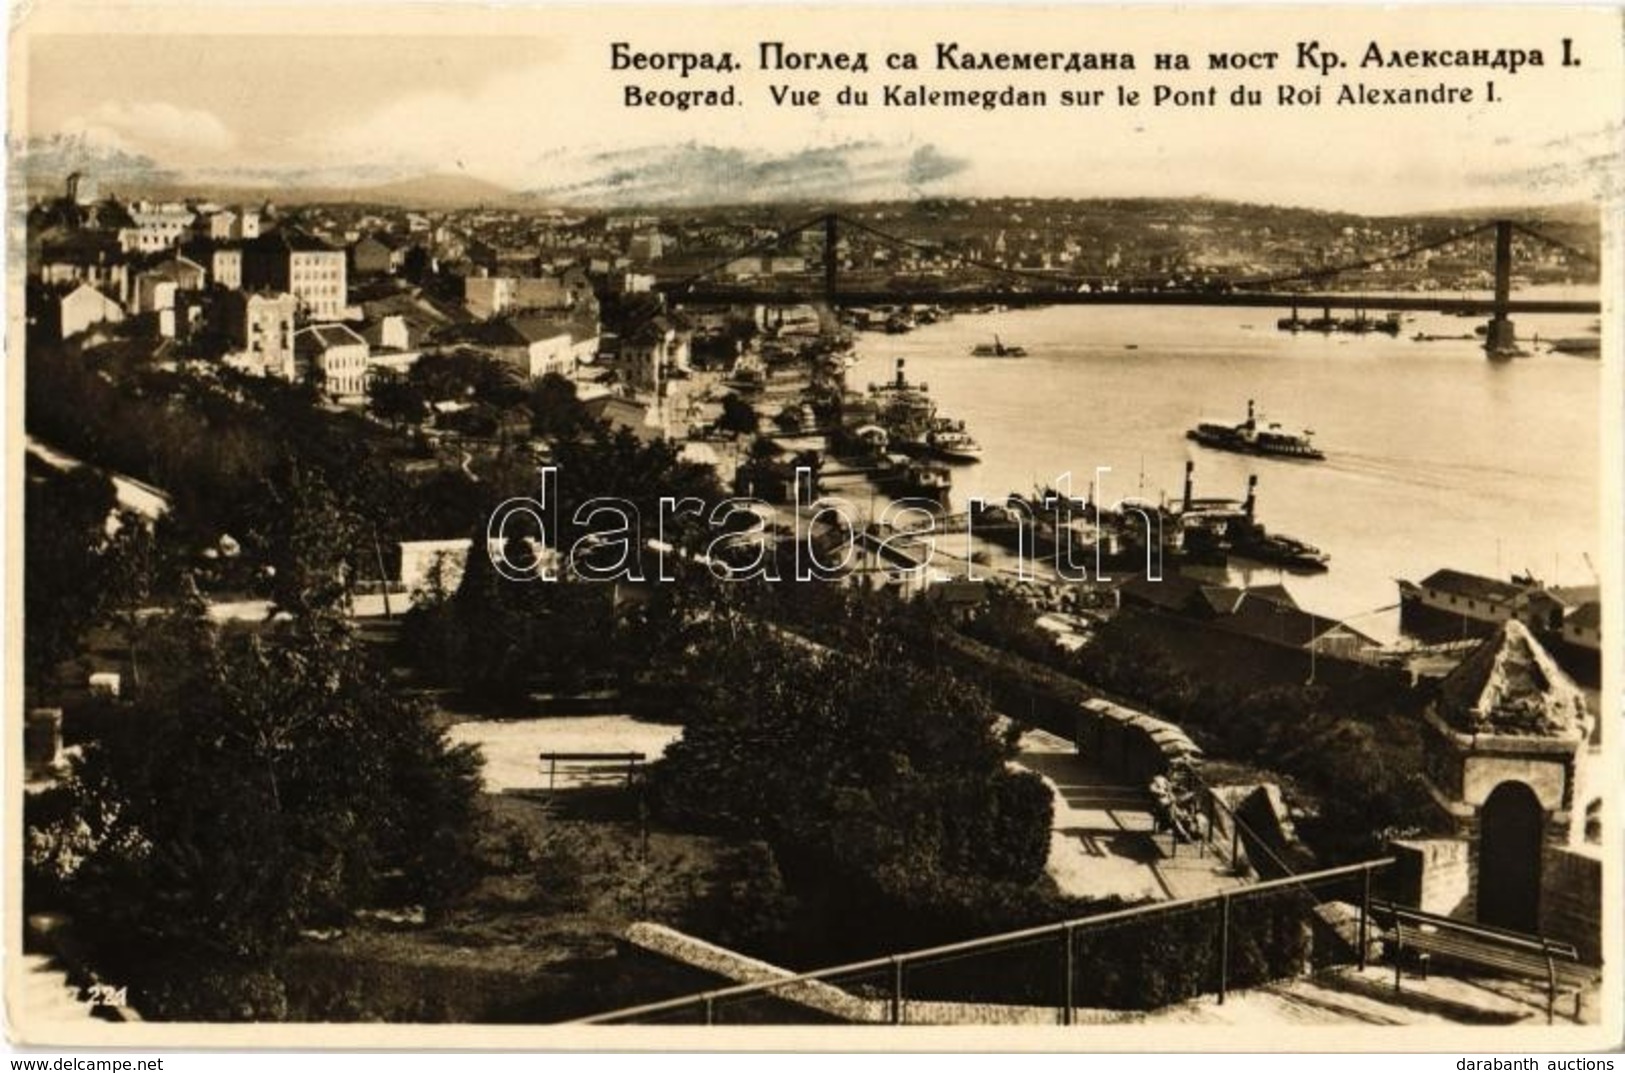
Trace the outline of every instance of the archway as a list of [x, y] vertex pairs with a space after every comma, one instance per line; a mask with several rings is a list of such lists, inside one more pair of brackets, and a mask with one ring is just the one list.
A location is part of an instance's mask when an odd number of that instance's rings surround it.
[[1483, 924], [1531, 933], [1538, 929], [1538, 917], [1544, 811], [1532, 789], [1520, 781], [1506, 781], [1497, 786], [1485, 802], [1480, 815], [1480, 841], [1477, 884], [1478, 920]]

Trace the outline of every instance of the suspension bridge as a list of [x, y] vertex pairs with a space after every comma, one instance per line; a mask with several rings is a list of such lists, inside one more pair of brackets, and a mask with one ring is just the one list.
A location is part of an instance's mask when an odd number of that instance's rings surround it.
[[[660, 283], [656, 288], [673, 302], [686, 305], [824, 303], [834, 308], [907, 303], [953, 307], [996, 305], [1011, 308], [1054, 305], [1234, 306], [1258, 308], [1344, 310], [1431, 311], [1488, 317], [1484, 347], [1493, 356], [1517, 352], [1513, 314], [1600, 314], [1600, 301], [1513, 295], [1515, 237], [1559, 250], [1571, 259], [1595, 266], [1597, 256], [1515, 220], [1501, 219], [1465, 226], [1402, 248], [1339, 264], [1268, 276], [1209, 279], [1193, 284], [1171, 284], [1166, 279], [1126, 278], [1015, 268], [978, 257], [948, 253], [939, 246], [898, 235], [838, 213], [823, 213], [787, 228], [696, 273]], [[1492, 295], [1454, 297], [1434, 292], [1375, 294], [1329, 288], [1338, 280], [1428, 254], [1491, 240]], [[937, 266], [963, 273], [960, 280], [922, 279], [900, 286], [876, 286], [842, 264], [842, 238], [851, 232], [887, 248], [931, 254]], [[800, 272], [768, 280], [730, 281], [723, 276], [742, 259], [772, 255], [795, 247], [807, 233], [822, 234], [821, 272]]]

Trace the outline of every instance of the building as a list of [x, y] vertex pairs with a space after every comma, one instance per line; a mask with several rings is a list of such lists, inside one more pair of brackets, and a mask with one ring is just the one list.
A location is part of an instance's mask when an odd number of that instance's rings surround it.
[[151, 265], [136, 277], [135, 290], [136, 312], [147, 313], [176, 308], [176, 292], [195, 292], [203, 290], [207, 273], [201, 265], [177, 252], [171, 257]]
[[420, 351], [413, 346], [412, 334], [404, 316], [395, 313], [372, 321], [363, 326], [360, 333], [369, 345], [368, 374], [383, 370], [400, 375], [406, 375], [422, 356]]
[[140, 201], [129, 207], [127, 212], [133, 225], [119, 230], [119, 240], [125, 252], [152, 253], [174, 248], [187, 238], [192, 229], [195, 216], [192, 210], [178, 203], [155, 203]]
[[412, 349], [413, 341], [405, 317], [399, 314], [391, 314], [368, 322], [362, 329], [361, 333], [373, 349], [404, 351]]
[[511, 308], [513, 279], [506, 277], [472, 276], [464, 279], [464, 307], [470, 315], [480, 319], [492, 318]]
[[143, 273], [137, 277], [135, 312], [141, 314], [155, 313], [161, 311], [172, 311], [176, 308], [177, 285], [174, 281], [156, 273]]
[[67, 199], [76, 205], [85, 206], [95, 203], [98, 199], [98, 183], [95, 177], [78, 172], [73, 172], [67, 178], [65, 183]]
[[274, 376], [289, 381], [296, 380], [298, 373], [294, 343], [294, 328], [298, 302], [287, 293], [236, 291], [225, 296], [220, 304], [222, 329], [234, 350], [226, 359], [228, 363], [257, 375]]
[[121, 323], [125, 318], [125, 311], [119, 302], [87, 283], [79, 283], [64, 291], [50, 295], [47, 299], [44, 313], [45, 329], [54, 339], [63, 340], [85, 331], [95, 325], [105, 323]]
[[244, 206], [235, 211], [224, 208], [215, 208], [197, 214], [192, 228], [200, 239], [214, 242], [227, 242], [257, 238], [260, 233], [258, 211]]
[[353, 403], [364, 400], [367, 388], [370, 349], [366, 340], [346, 325], [329, 323], [310, 325], [300, 329], [294, 335], [295, 356], [300, 373], [316, 382], [322, 393], [337, 401]]
[[1583, 586], [1564, 586], [1530, 587], [1520, 597], [1516, 605], [1517, 618], [1538, 634], [1554, 635], [1561, 634], [1568, 617], [1587, 604], [1594, 604], [1600, 600], [1600, 587], [1596, 585]]
[[354, 269], [357, 275], [372, 275], [393, 274], [399, 271], [404, 263], [406, 248], [387, 235], [377, 234], [368, 234], [361, 237], [351, 248], [351, 256]]
[[690, 368], [691, 350], [691, 334], [684, 323], [669, 315], [660, 314], [647, 319], [620, 340], [616, 371], [622, 383], [638, 391], [658, 393], [662, 382], [673, 372]]
[[464, 305], [469, 314], [480, 319], [488, 319], [512, 311], [567, 312], [579, 317], [597, 320], [598, 304], [589, 279], [579, 268], [570, 268], [557, 275], [533, 276], [473, 276], [464, 279]]
[[40, 281], [49, 287], [75, 283], [86, 283], [124, 302], [130, 299], [132, 283], [129, 260], [114, 237], [88, 230], [66, 234], [40, 246], [37, 261], [37, 274]]
[[661, 259], [671, 244], [671, 239], [656, 230], [651, 230], [632, 235], [628, 240], [626, 252], [629, 257], [638, 263], [645, 263]]
[[[398, 318], [404, 325], [408, 339], [407, 348], [421, 346], [428, 336], [444, 332], [462, 321], [462, 310], [449, 302], [442, 302], [418, 290], [394, 292], [380, 298], [365, 300], [360, 304], [365, 321], [370, 325], [377, 325], [391, 318]], [[371, 340], [377, 345], [379, 340]]]
[[196, 240], [183, 248], [184, 255], [193, 262], [202, 266], [209, 285], [230, 290], [242, 289], [243, 243], [235, 240], [219, 241]]
[[661, 438], [662, 430], [658, 424], [656, 413], [643, 403], [617, 396], [605, 395], [585, 401], [582, 406], [590, 419], [608, 425], [612, 431], [629, 431], [645, 444]]
[[1401, 582], [1401, 621], [1407, 632], [1443, 640], [1487, 636], [1500, 624], [1517, 617], [1527, 593], [1540, 587], [1532, 581], [1514, 583], [1446, 568], [1436, 571], [1418, 583]]
[[1569, 644], [1591, 651], [1601, 653], [1601, 603], [1597, 600], [1592, 600], [1582, 604], [1564, 617], [1562, 627], [1562, 638]]
[[269, 289], [293, 294], [303, 315], [314, 321], [332, 321], [342, 317], [347, 304], [348, 274], [345, 251], [311, 235], [279, 229], [244, 244], [241, 285], [250, 289]]
[[480, 325], [471, 335], [471, 340], [498, 360], [515, 367], [525, 379], [535, 379], [551, 373], [569, 376], [580, 364], [589, 363], [597, 353], [599, 334], [573, 322], [534, 314], [522, 314]]
[[226, 208], [199, 213], [194, 222], [194, 230], [200, 238], [212, 241], [224, 241], [233, 239], [237, 224], [237, 215]]
[[1277, 592], [1252, 589], [1241, 591], [1232, 609], [1214, 620], [1215, 628], [1274, 644], [1310, 650], [1317, 655], [1343, 659], [1359, 659], [1380, 648], [1379, 642], [1343, 622], [1315, 615], [1299, 608], [1283, 588]]

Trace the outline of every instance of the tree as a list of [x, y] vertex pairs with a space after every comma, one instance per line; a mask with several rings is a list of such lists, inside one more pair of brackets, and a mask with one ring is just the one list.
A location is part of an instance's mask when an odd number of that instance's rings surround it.
[[578, 400], [576, 388], [572, 382], [557, 373], [548, 372], [532, 386], [530, 394], [531, 426], [533, 434], [548, 439], [570, 438], [579, 434], [588, 424], [587, 413]]
[[338, 497], [321, 476], [292, 461], [277, 480], [267, 482], [257, 537], [270, 572], [270, 595], [277, 608], [300, 615], [331, 609], [347, 599], [352, 563], [360, 544], [363, 529], [360, 518], [341, 503]]
[[420, 424], [428, 414], [427, 402], [421, 389], [411, 379], [391, 370], [379, 369], [371, 374], [368, 385], [368, 404], [373, 415], [395, 427]]
[[755, 408], [736, 394], [729, 393], [722, 398], [722, 413], [717, 421], [717, 427], [721, 430], [746, 435], [754, 434], [758, 428], [759, 418]]
[[341, 923], [357, 908], [390, 900], [441, 906], [466, 883], [478, 786], [478, 754], [467, 747], [450, 747], [417, 704], [399, 698], [357, 645], [345, 621], [316, 613], [258, 632], [222, 633], [209, 623], [196, 593], [150, 625], [141, 642], [148, 673], [141, 688], [120, 702], [125, 710], [74, 764], [50, 819], [31, 825], [28, 844], [36, 875], [62, 890], [114, 970], [156, 993], [197, 968], [262, 970], [300, 928]]
[[80, 637], [95, 621], [103, 606], [103, 551], [108, 542], [107, 525], [117, 503], [113, 486], [108, 477], [86, 467], [58, 473], [42, 465], [28, 477], [25, 494], [24, 589], [24, 642], [27, 685], [37, 695], [48, 686], [58, 664], [75, 654]]
[[984, 693], [941, 672], [922, 670], [882, 639], [870, 653], [823, 652], [762, 626], [723, 614], [695, 662], [711, 670], [695, 683], [682, 737], [655, 768], [656, 798], [669, 815], [710, 827], [759, 837], [844, 876], [885, 887], [913, 874], [1030, 884], [1041, 877], [1048, 850], [1050, 815], [1047, 793], [1037, 793], [1005, 765], [1014, 754], [1015, 728], [1001, 728]]

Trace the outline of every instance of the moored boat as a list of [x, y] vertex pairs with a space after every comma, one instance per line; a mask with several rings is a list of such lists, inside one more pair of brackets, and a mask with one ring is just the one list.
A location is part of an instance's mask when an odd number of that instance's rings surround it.
[[982, 454], [982, 447], [967, 430], [963, 422], [940, 418], [934, 419], [925, 439], [926, 444], [934, 454], [951, 461], [978, 461]]
[[982, 357], [1026, 357], [1026, 349], [1020, 346], [1010, 346], [1003, 344], [999, 337], [995, 335], [993, 344], [978, 344], [972, 347], [971, 352], [973, 356]]

